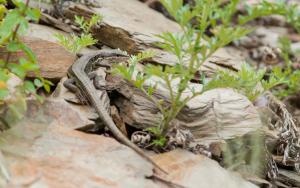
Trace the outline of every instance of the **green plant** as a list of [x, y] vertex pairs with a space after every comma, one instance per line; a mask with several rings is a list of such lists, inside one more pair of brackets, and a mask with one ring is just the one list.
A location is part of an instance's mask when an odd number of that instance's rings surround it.
[[[291, 23], [295, 19], [298, 14], [294, 6], [284, 7], [282, 2], [272, 3], [265, 1], [258, 5], [253, 7], [247, 7], [247, 14], [239, 17], [239, 23], [233, 24], [232, 18], [237, 12], [237, 6], [241, 0], [232, 0], [223, 6], [221, 0], [195, 0], [193, 6], [183, 4], [183, 0], [160, 0], [169, 13], [178, 23], [181, 29], [180, 33], [172, 33], [166, 32], [160, 35], [157, 35], [161, 42], [157, 42], [157, 46], [175, 55], [176, 59], [173, 66], [146, 65], [143, 70], [136, 68], [138, 62], [150, 57], [154, 53], [145, 52], [131, 57], [127, 66], [123, 64], [115, 67], [114, 72], [120, 74], [126, 79], [132, 82], [135, 86], [141, 90], [156, 104], [162, 115], [161, 121], [157, 127], [153, 127], [147, 130], [154, 134], [159, 141], [155, 140], [161, 145], [162, 140], [173, 121], [186, 103], [206, 90], [218, 87], [229, 87], [234, 88], [246, 95], [253, 101], [260, 93], [286, 81], [281, 76], [271, 73], [268, 81], [264, 80], [265, 70], [257, 72], [249, 66], [243, 65], [242, 69], [236, 73], [232, 73], [225, 71], [218, 72], [215, 78], [208, 82], [201, 80], [205, 83], [204, 90], [200, 91], [196, 91], [189, 83], [197, 72], [201, 73], [199, 68], [216, 50], [249, 33], [253, 30], [244, 26], [244, 24], [259, 17], [274, 14], [280, 14], [286, 16]], [[164, 101], [154, 96], [155, 91], [159, 85], [164, 85], [168, 89], [168, 93], [170, 97], [169, 101]], [[149, 80], [155, 78], [157, 81], [153, 84], [149, 84]], [[186, 91], [190, 91], [192, 95], [188, 96], [182, 95]], [[263, 90], [259, 90], [257, 85], [261, 82]], [[297, 30], [297, 24], [294, 24]], [[176, 86], [173, 85], [176, 81]]]
[[281, 87], [275, 88], [271, 91], [275, 94], [274, 95], [280, 98], [286, 97], [297, 93], [300, 91], [300, 71], [298, 70], [293, 71], [290, 67], [285, 68], [285, 69], [280, 67], [277, 67], [273, 68], [273, 72], [274, 72], [278, 75], [279, 75], [287, 81], [281, 85]]
[[285, 63], [283, 67], [279, 67], [279, 66], [273, 68], [272, 70], [273, 74], [278, 75], [276, 76], [280, 77], [286, 81], [279, 86], [280, 87], [276, 87], [271, 91], [275, 94], [274, 95], [280, 98], [286, 97], [297, 93], [300, 91], [300, 70], [293, 70], [292, 66], [294, 54], [298, 53], [297, 51], [293, 51], [291, 47], [291, 41], [286, 37], [281, 37], [278, 42], [279, 42], [279, 46], [280, 48], [281, 54], [280, 54]]
[[[38, 99], [43, 99], [35, 93], [37, 89], [43, 87], [46, 91], [50, 91], [51, 82], [43, 79], [40, 75], [36, 57], [30, 48], [20, 40], [20, 36], [25, 33], [28, 28], [28, 21], [38, 21], [40, 14], [39, 10], [28, 7], [29, 0], [25, 2], [14, 0], [15, 9], [7, 10], [5, 6], [7, 1], [1, 0], [0, 3], [0, 45], [2, 49], [7, 51], [6, 56], [0, 59], [0, 101], [1, 109], [8, 109], [6, 114], [13, 114], [17, 117], [21, 117], [26, 108], [25, 96], [32, 94]], [[23, 82], [16, 88], [17, 92], [14, 93], [16, 99], [6, 100], [9, 94], [8, 83], [7, 83], [13, 74], [20, 78]], [[19, 58], [17, 62], [11, 60], [11, 56], [13, 52], [18, 52], [22, 51], [24, 55]], [[34, 73], [37, 78], [32, 81], [25, 79], [28, 73]], [[8, 125], [6, 117], [1, 116], [1, 122]]]
[[285, 1], [287, 0], [277, 0], [276, 2], [272, 2], [265, 0], [254, 6], [251, 6], [245, 5], [247, 14], [239, 17], [239, 24], [244, 24], [254, 19], [265, 16], [274, 15], [274, 14], [283, 16], [287, 22], [293, 26], [299, 33], [300, 31], [300, 11], [297, 4], [290, 4]]
[[66, 36], [62, 34], [56, 34], [55, 37], [56, 37], [58, 42], [66, 49], [72, 53], [77, 53], [83, 48], [92, 45], [94, 45], [97, 41], [98, 40], [94, 39], [90, 32], [92, 27], [103, 19], [100, 15], [93, 15], [89, 21], [85, 20], [84, 17], [76, 16], [75, 17], [75, 23], [79, 26], [82, 31], [82, 32], [79, 37], [77, 35], [73, 33], [69, 36]]
[[284, 36], [285, 37], [280, 37], [278, 43], [279, 41], [279, 45], [281, 53], [282, 54], [280, 54], [284, 61], [287, 66], [290, 66], [291, 62], [290, 57], [291, 59], [291, 55], [295, 52], [293, 52], [291, 46], [291, 42], [288, 37]]
[[226, 143], [222, 146], [223, 155], [223, 159], [222, 164], [228, 169], [240, 172], [245, 178], [249, 177], [254, 175], [260, 177], [265, 177], [265, 171], [270, 169], [266, 169], [266, 161], [269, 160], [265, 157], [268, 156], [267, 151], [263, 149], [264, 143], [264, 138], [259, 132], [254, 132], [250, 134], [243, 137], [237, 137], [233, 139], [226, 140]]
[[232, 88], [236, 90], [250, 99], [248, 100], [254, 101], [257, 97], [261, 95], [265, 92], [276, 86], [287, 82], [285, 78], [282, 74], [279, 74], [275, 69], [271, 74], [270, 72], [269, 78], [265, 81], [264, 77], [266, 73], [266, 69], [261, 69], [257, 71], [248, 64], [244, 63], [241, 68], [238, 72], [228, 71], [230, 70], [222, 71], [218, 71], [212, 79], [206, 83], [204, 81], [204, 91], [216, 88]]
[[[188, 101], [204, 92], [202, 91], [197, 91], [189, 86], [190, 81], [199, 70], [204, 61], [213, 54], [216, 50], [245, 35], [253, 30], [237, 25], [232, 25], [231, 19], [236, 12], [236, 7], [240, 0], [233, 0], [224, 7], [220, 7], [222, 1], [214, 0], [196, 0], [194, 6], [184, 5], [182, 0], [161, 0], [161, 2], [166, 8], [172, 16], [179, 24], [181, 28], [181, 33], [164, 33], [158, 36], [162, 41], [156, 44], [163, 49], [175, 55], [177, 59], [173, 66], [168, 66], [164, 67], [160, 66], [147, 64], [143, 70], [138, 70], [136, 64], [142, 60], [151, 57], [152, 53], [146, 52], [131, 57], [128, 62], [128, 66], [124, 65], [119, 65], [115, 67], [114, 71], [121, 75], [126, 79], [132, 82], [136, 87], [140, 89], [155, 103], [162, 114], [162, 118], [160, 124], [156, 127], [147, 130], [151, 132], [159, 139], [159, 145], [163, 145], [161, 137], [164, 137], [169, 127], [178, 114]], [[162, 84], [166, 85], [170, 97], [170, 101], [165, 101], [155, 98], [153, 94], [157, 87]], [[156, 77], [159, 81], [152, 85], [146, 84], [148, 80]], [[184, 97], [183, 92], [189, 90], [192, 94], [189, 96]], [[196, 20], [197, 24], [191, 24], [191, 20]], [[212, 32], [212, 36], [209, 36], [206, 31]], [[176, 86], [173, 85], [174, 81], [178, 83]]]

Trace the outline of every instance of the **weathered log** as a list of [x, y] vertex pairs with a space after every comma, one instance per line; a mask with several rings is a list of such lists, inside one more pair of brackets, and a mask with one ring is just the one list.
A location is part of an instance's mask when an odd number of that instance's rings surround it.
[[[240, 136], [250, 132], [255, 131], [262, 127], [262, 125], [259, 114], [251, 102], [244, 96], [230, 89], [224, 89], [217, 89], [206, 92], [190, 101], [177, 116], [177, 119], [180, 125], [191, 130], [195, 138], [199, 143], [204, 144]], [[118, 90], [118, 92], [123, 95], [113, 101], [120, 110], [120, 114], [123, 119], [128, 125], [141, 129], [156, 126], [161, 120], [161, 113], [152, 101], [139, 90], [131, 86], [123, 83]], [[156, 91], [156, 97], [163, 100], [168, 101], [169, 99], [167, 91], [162, 89], [162, 87]], [[186, 92], [185, 95], [189, 95], [192, 93]]]

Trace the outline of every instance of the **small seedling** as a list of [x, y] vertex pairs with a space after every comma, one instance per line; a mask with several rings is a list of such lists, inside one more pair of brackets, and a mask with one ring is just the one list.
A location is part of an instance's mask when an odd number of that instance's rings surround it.
[[62, 34], [56, 34], [55, 36], [60, 45], [61, 45], [70, 52], [75, 54], [85, 47], [93, 45], [97, 42], [97, 40], [93, 38], [92, 34], [90, 32], [92, 27], [102, 20], [102, 17], [99, 15], [93, 15], [91, 19], [87, 21], [83, 18], [85, 17], [75, 16], [75, 22], [79, 27], [82, 31], [82, 33], [78, 36], [74, 33], [69, 36], [66, 36]]

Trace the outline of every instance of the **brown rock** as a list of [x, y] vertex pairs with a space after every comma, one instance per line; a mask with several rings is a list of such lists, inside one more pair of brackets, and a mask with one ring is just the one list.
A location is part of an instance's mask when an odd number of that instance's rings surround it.
[[[61, 126], [51, 126], [36, 134], [32, 134], [41, 124], [32, 125], [19, 126], [12, 131], [5, 133], [8, 143], [14, 140], [13, 145], [2, 147], [8, 163], [11, 178], [5, 187], [9, 188], [18, 187], [58, 187], [62, 188], [93, 187], [158, 187], [153, 181], [145, 179], [144, 177], [152, 174], [152, 166], [149, 164], [133, 151], [110, 138], [96, 135], [91, 135], [76, 131], [69, 130]], [[26, 136], [19, 137], [12, 133], [19, 131], [32, 132]], [[17, 148], [22, 148], [23, 152], [16, 152]]]
[[32, 119], [39, 118], [41, 115], [43, 119], [47, 120], [48, 124], [54, 122], [67, 128], [71, 130], [93, 125], [95, 123], [90, 119], [95, 119], [98, 117], [96, 113], [94, 113], [93, 109], [86, 106], [70, 104], [63, 99], [55, 98], [51, 98], [46, 100], [43, 104], [41, 104], [35, 101], [29, 101], [27, 113], [26, 117]]
[[[76, 58], [76, 56], [67, 51], [60, 45], [56, 41], [54, 34], [57, 33], [64, 33], [49, 27], [35, 24], [30, 24], [30, 27], [26, 36], [25, 35], [22, 39], [25, 44], [32, 49], [36, 56], [40, 67], [41, 74], [44, 78], [49, 79], [54, 81], [58, 81], [62, 77], [66, 75], [68, 68], [72, 65]], [[19, 57], [23, 55], [23, 53], [19, 52], [12, 55], [11, 60], [14, 61]], [[6, 54], [4, 51], [0, 52], [0, 57], [4, 57]], [[35, 75], [30, 74], [30, 77]]]
[[[150, 179], [146, 179], [145, 176], [152, 176], [152, 166], [131, 149], [110, 138], [102, 136], [88, 134], [73, 130], [70, 130], [70, 126], [59, 124], [69, 122], [60, 120], [67, 114], [62, 112], [71, 110], [62, 108], [61, 105], [45, 106], [52, 110], [48, 113], [40, 113], [37, 107], [35, 111], [32, 104], [30, 110], [32, 116], [28, 116], [17, 126], [0, 134], [0, 136], [5, 142], [0, 144], [0, 149], [4, 155], [0, 159], [1, 171], [0, 176], [5, 180], [0, 182], [0, 187], [10, 188], [41, 187], [77, 188], [78, 187], [88, 188], [93, 187], [131, 187], [135, 188], [146, 187], [144, 188], [168, 187], [160, 181], [154, 181]], [[154, 160], [166, 170], [170, 173], [167, 177], [160, 176], [175, 183], [189, 187], [207, 187], [216, 188], [222, 185], [226, 187], [235, 188], [239, 185], [246, 188], [254, 186], [222, 168], [215, 162], [202, 156], [196, 155], [186, 151], [177, 150], [169, 153], [153, 156]]]
[[153, 157], [154, 160], [166, 170], [169, 172], [168, 177], [169, 180], [185, 187], [192, 188], [197, 188], [201, 187], [210, 188], [241, 188], [239, 187], [248, 188], [253, 188], [258, 187], [253, 184], [244, 180], [239, 176], [220, 167], [218, 163], [206, 157], [199, 155], [195, 155], [187, 151], [183, 150], [175, 150], [170, 152], [158, 155]]
[[[180, 32], [179, 24], [167, 18], [160, 13], [148, 7], [144, 4], [135, 0], [128, 0], [128, 2], [124, 4], [122, 0], [102, 0], [100, 3], [100, 8], [95, 8], [91, 10], [81, 5], [73, 4], [63, 12], [69, 19], [73, 19], [74, 15], [80, 15], [88, 18], [92, 16], [92, 14], [100, 14], [104, 15], [104, 19], [100, 26], [94, 27], [92, 30], [93, 35], [100, 43], [113, 48], [118, 48], [132, 54], [142, 51], [149, 50], [155, 51], [156, 55], [152, 60], [156, 63], [161, 64], [174, 65], [177, 59], [174, 55], [157, 48], [154, 44], [160, 40], [156, 35], [165, 32]], [[233, 61], [236, 57], [236, 51], [232, 54], [228, 54], [226, 50], [219, 50], [214, 54], [218, 57], [208, 59], [202, 69], [210, 74], [218, 69], [224, 69], [224, 67], [239, 67], [242, 61], [237, 60]]]

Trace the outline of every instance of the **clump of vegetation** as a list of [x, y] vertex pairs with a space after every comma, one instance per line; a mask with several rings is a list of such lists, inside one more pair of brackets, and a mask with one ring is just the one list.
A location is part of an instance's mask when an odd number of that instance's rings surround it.
[[[196, 73], [200, 72], [199, 68], [215, 51], [237, 39], [250, 33], [253, 30], [239, 24], [233, 25], [232, 18], [236, 13], [239, 0], [233, 0], [221, 8], [221, 1], [215, 0], [196, 0], [194, 6], [184, 5], [182, 0], [161, 0], [161, 2], [171, 15], [179, 24], [181, 29], [181, 33], [172, 33], [166, 32], [158, 36], [162, 41], [156, 44], [161, 48], [175, 55], [177, 59], [173, 66], [168, 66], [164, 67], [156, 65], [146, 65], [144, 70], [138, 70], [136, 64], [144, 59], [151, 57], [154, 53], [145, 52], [131, 57], [127, 66], [123, 64], [115, 67], [115, 71], [126, 79], [132, 82], [135, 86], [141, 90], [156, 104], [162, 115], [160, 124], [149, 129], [156, 137], [153, 143], [162, 146], [165, 144], [165, 135], [172, 122], [181, 110], [190, 100], [199, 95], [206, 90], [218, 87], [232, 87], [242, 91], [242, 93], [247, 94], [252, 100], [261, 93], [257, 90], [253, 90], [263, 78], [265, 70], [260, 71], [258, 74], [248, 66], [243, 66], [242, 70], [236, 74], [231, 74], [227, 72], [220, 72], [213, 80], [206, 84], [205, 90], [197, 91], [190, 87], [190, 82]], [[154, 98], [153, 94], [158, 85], [165, 85], [168, 90], [170, 101], [164, 101]], [[281, 80], [274, 77], [268, 81], [263, 81], [264, 88], [268, 89], [281, 82]], [[259, 11], [254, 11], [242, 19], [249, 21], [254, 19], [259, 15]], [[153, 78], [160, 80], [150, 86], [147, 81]], [[183, 98], [184, 91], [190, 91], [192, 94]], [[197, 24], [191, 24], [192, 19]], [[178, 83], [176, 86], [173, 85], [174, 81]], [[207, 34], [209, 30], [211, 35]], [[246, 23], [243, 20], [242, 24]], [[252, 92], [248, 93], [249, 89]]]
[[287, 37], [283, 37], [279, 39], [279, 44], [281, 51], [281, 56], [285, 63], [283, 67], [279, 67], [279, 66], [273, 68], [272, 71], [277, 75], [285, 79], [285, 83], [281, 84], [280, 87], [273, 88], [273, 92], [277, 97], [281, 98], [296, 94], [300, 92], [300, 70], [294, 70], [292, 66], [294, 57], [293, 56], [294, 54], [299, 53], [292, 50], [291, 46], [291, 42]]
[[79, 27], [82, 31], [82, 33], [78, 36], [72, 32], [71, 36], [65, 36], [62, 34], [56, 34], [55, 36], [60, 45], [61, 45], [66, 49], [72, 53], [76, 54], [77, 53], [83, 48], [88, 46], [93, 45], [97, 42], [97, 40], [93, 38], [92, 34], [90, 32], [92, 27], [102, 20], [102, 16], [98, 15], [93, 15], [90, 20], [85, 20], [84, 17], [79, 16], [75, 16], [75, 22]]
[[[21, 118], [26, 108], [25, 96], [33, 95], [39, 100], [43, 99], [36, 93], [36, 90], [43, 87], [46, 91], [50, 91], [51, 82], [43, 79], [40, 75], [36, 57], [30, 48], [20, 40], [20, 36], [24, 34], [28, 28], [28, 21], [38, 21], [40, 14], [39, 10], [28, 7], [29, 1], [24, 2], [15, 0], [13, 2], [16, 8], [9, 10], [4, 6], [8, 3], [4, 0], [0, 0], [0, 46], [7, 51], [6, 55], [0, 58], [0, 91], [1, 123], [8, 127], [12, 120], [14, 121]], [[17, 91], [13, 94], [16, 98], [8, 100], [9, 94], [11, 94], [8, 87], [8, 82], [13, 75], [15, 75], [23, 81], [16, 89]], [[19, 52], [22, 51], [24, 55], [17, 60], [16, 62], [11, 60], [11, 54], [15, 52]], [[37, 78], [32, 81], [25, 79], [28, 73], [34, 73]]]
[[297, 4], [290, 4], [285, 0], [278, 0], [274, 3], [266, 0], [262, 0], [259, 4], [250, 6], [246, 5], [246, 15], [242, 16], [239, 17], [239, 24], [244, 24], [250, 21], [264, 16], [275, 15], [280, 15], [284, 17], [286, 21], [290, 24], [299, 32], [300, 32], [300, 11]]
[[278, 67], [274, 67], [273, 70], [276, 74], [281, 76], [281, 77], [285, 79], [285, 80], [284, 84], [281, 85], [281, 87], [275, 88], [273, 91], [273, 92], [277, 97], [281, 98], [296, 94], [297, 93], [300, 91], [300, 71], [298, 70], [295, 71], [290, 68], [291, 67], [284, 68]]
[[256, 70], [248, 64], [244, 63], [238, 72], [228, 71], [220, 71], [215, 75], [213, 79], [204, 85], [204, 91], [209, 90], [215, 88], [232, 88], [236, 90], [242, 94], [248, 97], [249, 100], [254, 101], [257, 97], [262, 95], [266, 91], [267, 91], [276, 86], [281, 84], [286, 83], [286, 78], [279, 72], [275, 70], [271, 73], [269, 79], [265, 81], [264, 77], [266, 73], [266, 69]]

